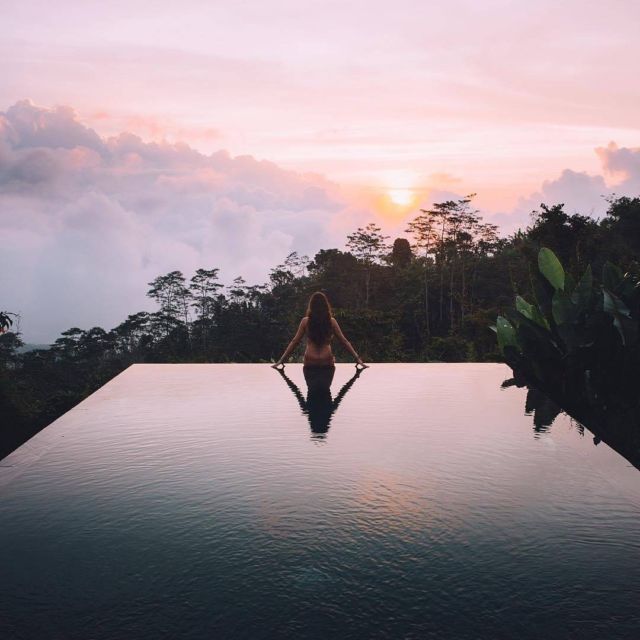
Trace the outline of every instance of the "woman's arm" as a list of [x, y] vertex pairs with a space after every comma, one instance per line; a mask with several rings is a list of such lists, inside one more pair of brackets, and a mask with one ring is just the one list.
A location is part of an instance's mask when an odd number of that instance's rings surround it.
[[293, 393], [297, 400], [299, 404], [302, 411], [306, 412], [308, 409], [306, 401], [304, 397], [295, 383], [288, 378], [284, 371], [284, 368], [277, 370], [283, 378]]
[[335, 318], [332, 318], [331, 321], [334, 333], [340, 341], [349, 352], [356, 360], [356, 363], [362, 366], [366, 366], [351, 344], [343, 334], [339, 325]]
[[332, 406], [332, 411], [334, 412], [337, 410], [338, 406], [346, 394], [350, 389], [362, 373], [363, 369], [368, 366], [363, 364], [363, 368], [356, 367], [356, 371], [350, 380], [345, 383], [336, 397], [333, 401]]
[[305, 332], [308, 319], [305, 316], [300, 323], [297, 331], [293, 338], [287, 347], [281, 358], [272, 366], [276, 367], [283, 364], [289, 357], [293, 351], [297, 346], [303, 337]]

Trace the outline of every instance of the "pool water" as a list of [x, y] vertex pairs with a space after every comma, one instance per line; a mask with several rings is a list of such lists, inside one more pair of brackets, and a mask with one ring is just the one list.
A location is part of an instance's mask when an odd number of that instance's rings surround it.
[[305, 376], [301, 365], [287, 366], [284, 376], [265, 365], [134, 365], [0, 463], [0, 638], [24, 639], [295, 638], [635, 638], [640, 632], [640, 473], [604, 443], [597, 445], [562, 413], [546, 433], [536, 433], [524, 410], [526, 389], [500, 388], [510, 369], [498, 364], [379, 364], [356, 376], [353, 366], [338, 365], [335, 374]]

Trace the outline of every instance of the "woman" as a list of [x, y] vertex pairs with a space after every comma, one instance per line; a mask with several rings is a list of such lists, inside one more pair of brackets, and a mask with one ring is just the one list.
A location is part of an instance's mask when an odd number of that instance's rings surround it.
[[331, 340], [334, 334], [356, 360], [356, 366], [367, 367], [342, 332], [337, 322], [333, 317], [330, 305], [326, 296], [320, 292], [316, 292], [310, 298], [306, 315], [301, 321], [296, 333], [280, 359], [271, 367], [278, 368], [284, 364], [306, 333], [308, 338], [303, 362], [305, 367], [312, 366], [334, 366], [335, 362], [331, 347]]

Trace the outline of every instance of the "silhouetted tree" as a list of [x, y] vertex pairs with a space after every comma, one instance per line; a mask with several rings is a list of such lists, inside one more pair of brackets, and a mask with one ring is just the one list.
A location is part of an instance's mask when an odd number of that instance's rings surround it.
[[380, 263], [388, 252], [388, 248], [384, 241], [389, 237], [382, 235], [381, 228], [374, 223], [370, 223], [363, 228], [358, 228], [356, 232], [348, 235], [347, 240], [347, 246], [356, 258], [361, 261], [364, 266], [365, 278], [365, 307], [369, 306], [370, 285], [372, 265]]
[[397, 268], [405, 268], [410, 264], [413, 258], [413, 253], [409, 241], [404, 238], [396, 238], [393, 243], [392, 252], [390, 257], [390, 261], [393, 266]]
[[149, 283], [150, 288], [146, 294], [160, 305], [160, 315], [158, 319], [165, 328], [165, 336], [167, 336], [182, 322], [186, 324], [189, 320], [189, 312], [192, 296], [181, 271], [176, 270], [155, 279]]

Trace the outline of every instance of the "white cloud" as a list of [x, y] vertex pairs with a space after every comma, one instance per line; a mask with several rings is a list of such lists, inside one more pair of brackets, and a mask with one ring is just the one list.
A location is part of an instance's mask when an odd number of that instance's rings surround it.
[[333, 218], [351, 215], [336, 186], [320, 177], [283, 170], [271, 162], [257, 160], [249, 156], [232, 157], [223, 151], [206, 156], [183, 144], [147, 143], [128, 133], [105, 140], [79, 122], [73, 110], [65, 106], [48, 111], [23, 100], [0, 115], [0, 234], [2, 307], [22, 313], [22, 330], [28, 341], [49, 341], [71, 325], [112, 327], [131, 313], [148, 305], [145, 294], [149, 280], [172, 269], [180, 269], [189, 277], [197, 267], [219, 267], [226, 282], [241, 274], [249, 281], [263, 281], [269, 270], [292, 250], [312, 254], [320, 248], [341, 243], [343, 238], [331, 233]]
[[[581, 172], [565, 169], [557, 179], [544, 181], [540, 190], [520, 200], [514, 210], [509, 214], [499, 214], [492, 217], [506, 231], [513, 231], [520, 227], [526, 227], [530, 222], [529, 216], [533, 210], [539, 210], [541, 202], [549, 206], [562, 203], [566, 212], [570, 214], [577, 213], [601, 219], [608, 207], [607, 198], [613, 196], [628, 196], [635, 197], [640, 195], [640, 148], [619, 147], [612, 141], [608, 146], [594, 150], [601, 162], [603, 175]], [[605, 176], [611, 179], [606, 181]]]
[[[29, 342], [47, 342], [72, 325], [113, 327], [134, 311], [152, 306], [145, 296], [149, 280], [176, 268], [189, 277], [197, 268], [219, 267], [226, 283], [241, 274], [250, 282], [263, 282], [271, 268], [293, 250], [312, 255], [319, 249], [343, 245], [347, 233], [375, 219], [392, 238], [402, 233], [411, 212], [405, 217], [383, 221], [377, 215], [376, 197], [364, 198], [340, 188], [319, 175], [287, 171], [273, 163], [219, 151], [206, 156], [185, 144], [146, 142], [129, 132], [107, 139], [84, 125], [69, 106], [46, 110], [22, 100], [0, 115], [0, 307], [23, 314], [22, 331]], [[545, 204], [565, 203], [567, 211], [599, 216], [605, 213], [605, 195], [638, 195], [640, 191], [640, 149], [610, 145], [596, 150], [604, 175], [594, 175], [565, 169], [557, 179], [545, 181], [537, 192], [525, 198], [509, 213], [483, 211], [486, 220], [500, 225], [503, 234], [528, 225], [530, 211]], [[463, 195], [432, 189], [423, 205]]]
[[596, 217], [602, 216], [608, 207], [604, 197], [612, 192], [601, 175], [591, 175], [584, 172], [576, 172], [570, 169], [565, 169], [557, 179], [544, 181], [540, 190], [523, 199], [519, 203], [517, 209], [528, 212], [535, 209], [539, 209], [541, 202], [549, 205], [564, 203], [567, 213], [579, 213]]
[[612, 189], [620, 195], [636, 195], [640, 194], [640, 148], [633, 148], [619, 147], [612, 141], [607, 147], [599, 148], [596, 151], [602, 163], [605, 172], [617, 180]]

